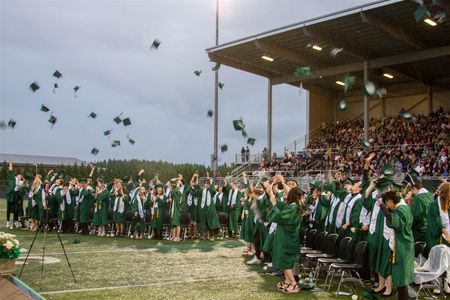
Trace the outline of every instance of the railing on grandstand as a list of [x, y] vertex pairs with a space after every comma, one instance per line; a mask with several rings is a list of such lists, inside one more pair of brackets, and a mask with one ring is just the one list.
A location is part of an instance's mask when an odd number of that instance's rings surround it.
[[258, 153], [259, 154], [255, 154], [241, 155], [240, 153], [236, 153], [235, 156], [235, 164], [238, 165], [247, 163], [258, 164], [262, 162], [263, 160], [263, 155]]

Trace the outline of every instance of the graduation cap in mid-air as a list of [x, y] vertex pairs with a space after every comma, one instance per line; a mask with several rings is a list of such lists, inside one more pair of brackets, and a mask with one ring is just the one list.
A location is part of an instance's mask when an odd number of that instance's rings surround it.
[[221, 152], [223, 153], [227, 151], [228, 150], [228, 146], [225, 144], [221, 146]]
[[55, 92], [58, 87], [59, 87], [57, 83], [54, 83], [53, 92], [54, 94]]
[[216, 85], [220, 88], [218, 89], [223, 89], [224, 85], [224, 84], [220, 82]]
[[100, 151], [96, 148], [94, 148], [91, 150], [91, 154], [93, 155], [97, 155], [99, 152]]
[[43, 103], [41, 106], [41, 109], [39, 109], [43, 112], [48, 112], [49, 110], [48, 106], [47, 108]]
[[243, 137], [246, 138], [248, 137], [248, 135], [246, 131], [245, 130], [244, 128], [241, 132]]
[[123, 124], [124, 126], [128, 126], [131, 125], [131, 121], [130, 118], [127, 118], [123, 119]]
[[134, 145], [136, 143], [135, 140], [134, 140], [128, 136], [127, 135], [128, 140], [131, 145]]
[[333, 48], [330, 52], [330, 54], [333, 58], [334, 57], [339, 53], [342, 51], [343, 51], [344, 48]]
[[8, 123], [8, 127], [12, 127], [10, 128], [14, 129], [17, 123], [15, 120], [11, 119], [10, 119]]
[[249, 137], [247, 141], [247, 145], [248, 144], [253, 146], [254, 145], [256, 140], [253, 138]]
[[112, 147], [120, 146], [121, 142], [120, 144], [120, 140], [114, 140], [112, 143]]
[[213, 114], [213, 110], [208, 110], [207, 115], [208, 117], [212, 118], [214, 113]]
[[116, 124], [120, 124], [122, 122], [121, 115], [124, 113], [120, 113], [118, 116], [113, 119], [113, 120]]
[[238, 119], [240, 120], [233, 120], [233, 124], [234, 128], [236, 131], [240, 131], [245, 129], [245, 125], [242, 119]]
[[362, 139], [360, 141], [360, 145], [364, 148], [369, 148], [370, 146], [370, 145], [369, 141]]
[[338, 106], [340, 110], [346, 110], [348, 106], [347, 102], [344, 100], [343, 100], [339, 102]]
[[294, 75], [303, 77], [306, 76], [312, 75], [311, 74], [311, 68], [307, 66], [303, 67], [299, 67], [295, 69]]
[[89, 115], [89, 117], [95, 119], [97, 116], [98, 115], [94, 112], [91, 112]]
[[400, 117], [405, 120], [410, 120], [412, 118], [412, 114], [407, 111], [406, 111], [403, 107], [399, 113]]
[[356, 76], [348, 74], [345, 75], [344, 81], [345, 85], [344, 90], [346, 92], [352, 89], [356, 81]]
[[194, 74], [197, 76], [200, 76], [202, 72], [201, 70], [197, 70], [195, 72], [194, 70]]
[[2, 120], [1, 122], [0, 120], [0, 129], [6, 129], [7, 127], [7, 126], [6, 122]]
[[52, 124], [51, 127], [52, 129], [53, 127], [57, 121], [57, 118], [53, 115], [51, 115], [48, 121], [49, 122]]
[[154, 39], [153, 43], [152, 41], [151, 49], [156, 49], [156, 51], [159, 47], [161, 43], [162, 42], [157, 39]]
[[416, 22], [419, 22], [431, 16], [431, 14], [428, 10], [426, 6], [422, 5], [421, 5], [414, 11], [414, 15]]
[[40, 87], [38, 83], [36, 81], [30, 84], [30, 89], [31, 89], [33, 93], [37, 91]]
[[76, 99], [77, 95], [76, 96], [77, 91], [81, 88], [78, 86], [76, 86], [73, 88], [74, 92], [74, 96]]
[[371, 81], [367, 80], [365, 80], [363, 84], [363, 89], [362, 87], [363, 94], [369, 96], [373, 96], [376, 94], [377, 90], [376, 84]]
[[62, 77], [62, 75], [57, 69], [53, 74], [54, 77], [58, 78], [58, 79]]
[[392, 178], [394, 175], [396, 171], [395, 172], [395, 168], [393, 168], [393, 167], [389, 165], [385, 165], [382, 170], [383, 171], [383, 175], [388, 178]]
[[110, 135], [112, 130], [107, 130], [105, 131], [104, 132], [105, 137], [106, 136]]
[[32, 173], [34, 172], [26, 171], [24, 174], [24, 178], [28, 180], [32, 179], [36, 176]]

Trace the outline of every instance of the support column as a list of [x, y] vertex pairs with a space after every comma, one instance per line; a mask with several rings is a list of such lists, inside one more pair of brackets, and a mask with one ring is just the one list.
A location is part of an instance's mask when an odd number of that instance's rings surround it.
[[269, 161], [271, 161], [272, 157], [272, 79], [268, 78], [268, 107], [267, 126], [267, 147], [269, 155]]
[[[369, 140], [369, 134], [368, 130], [369, 124], [369, 105], [368, 96], [366, 95], [364, 95], [364, 140], [367, 141]], [[364, 62], [364, 81], [369, 80], [368, 77], [368, 64], [367, 60], [365, 61]]]

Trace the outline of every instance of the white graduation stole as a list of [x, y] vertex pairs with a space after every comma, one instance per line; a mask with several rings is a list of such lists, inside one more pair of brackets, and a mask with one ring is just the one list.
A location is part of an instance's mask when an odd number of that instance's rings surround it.
[[118, 195], [116, 195], [114, 205], [114, 211], [116, 211], [120, 213], [123, 213], [124, 211], [124, 204], [123, 197], [121, 197]]
[[205, 203], [208, 208], [211, 202], [211, 194], [209, 190], [205, 188], [202, 191], [202, 197], [201, 204], [201, 208], [203, 208], [205, 207]]
[[138, 205], [138, 209], [139, 215], [141, 219], [145, 219], [144, 218], [143, 203], [144, 199], [142, 199], [140, 195], [137, 195], [137, 200], [136, 198]]
[[236, 190], [232, 190], [232, 191], [229, 195], [227, 204], [228, 206], [232, 205], [236, 205], [237, 197], [239, 191], [238, 190], [237, 188]]
[[350, 200], [347, 206], [346, 213], [346, 222], [347, 224], [350, 220], [351, 212], [354, 205], [356, 201], [360, 198], [361, 198], [361, 194], [357, 194]]
[[335, 224], [337, 229], [341, 228], [342, 224], [342, 223], [346, 209], [348, 203], [351, 199], [352, 195], [350, 192], [344, 199], [343, 203], [340, 205], [336, 218], [336, 222]]
[[82, 202], [84, 198], [84, 195], [82, 195], [82, 190], [83, 192], [84, 188], [81, 188], [79, 191], [79, 193], [76, 199], [77, 204], [83, 203]]
[[43, 207], [46, 207], [47, 205], [46, 196], [45, 189], [42, 189], [41, 194], [41, 198], [43, 205]]
[[340, 199], [333, 194], [331, 194], [332, 201], [331, 204], [331, 208], [329, 211], [329, 212], [326, 217], [325, 224], [328, 225], [332, 223], [333, 221], [334, 215], [334, 211], [336, 207], [337, 204], [339, 203]]
[[193, 202], [193, 197], [191, 193], [189, 193], [187, 197], [187, 204], [188, 206], [192, 206]]
[[[383, 235], [386, 240], [389, 240], [389, 246], [391, 249], [391, 250], [395, 251], [395, 233], [394, 229], [388, 227], [387, 224], [386, 220], [385, 219], [384, 226], [384, 231]], [[396, 207], [405, 205], [406, 207], [407, 205], [403, 199], [401, 199], [401, 200], [396, 206]]]
[[376, 190], [372, 194], [372, 198], [375, 202], [373, 206], [372, 212], [369, 225], [369, 233], [373, 235], [375, 233], [376, 229], [376, 225], [377, 219], [380, 209], [378, 202], [378, 201], [381, 197], [381, 195], [379, 196]]
[[[438, 196], [437, 200], [439, 208], [440, 217], [442, 226], [446, 228], [448, 229], [446, 230], [450, 230], [450, 219], [448, 214], [449, 213], [442, 210], [440, 200], [440, 196]], [[442, 236], [445, 240], [446, 238], [446, 237], [442, 232]]]
[[[312, 221], [316, 220], [315, 219], [316, 214], [317, 210], [317, 207], [319, 203], [320, 197], [317, 197], [315, 203], [315, 204], [310, 206], [311, 210], [311, 212], [309, 216], [309, 220]], [[309, 224], [309, 225], [312, 229], [313, 225], [313, 224]]]

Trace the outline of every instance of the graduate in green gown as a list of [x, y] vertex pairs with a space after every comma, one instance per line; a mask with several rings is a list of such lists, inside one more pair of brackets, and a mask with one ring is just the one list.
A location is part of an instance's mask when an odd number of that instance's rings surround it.
[[143, 239], [145, 228], [145, 204], [147, 197], [146, 190], [144, 186], [140, 186], [131, 201], [130, 208], [132, 215], [132, 221], [130, 231], [130, 239]]
[[[345, 219], [344, 223], [341, 228], [340, 234], [343, 236], [352, 236], [352, 242], [355, 243], [359, 241], [359, 231], [362, 226], [360, 219], [360, 215], [362, 207], [362, 203], [361, 199], [362, 195], [360, 194], [362, 185], [361, 181], [356, 182], [352, 185], [351, 194], [351, 198], [347, 204], [345, 211]], [[350, 229], [355, 228], [352, 230]]]
[[201, 191], [198, 185], [198, 179], [199, 175], [198, 171], [196, 171], [190, 181], [190, 185], [188, 185], [186, 193], [186, 201], [187, 209], [189, 216], [189, 238], [192, 239], [197, 238], [198, 234], [199, 215], [198, 204]]
[[31, 221], [31, 231], [35, 231], [38, 230], [40, 221], [39, 207], [38, 203], [40, 199], [42, 196], [42, 179], [40, 174], [36, 175], [31, 186], [28, 196], [29, 196], [29, 202], [31, 202], [31, 211], [30, 215]]
[[78, 197], [77, 201], [79, 208], [80, 215], [79, 216], [79, 232], [85, 235], [89, 233], [89, 225], [90, 217], [89, 215], [90, 209], [93, 205], [93, 198], [95, 192], [91, 185], [91, 179], [80, 179], [81, 186]]
[[216, 190], [209, 177], [209, 173], [207, 171], [207, 177], [204, 183], [204, 187], [201, 191], [201, 196], [199, 200], [199, 211], [200, 229], [203, 234], [203, 239], [209, 239], [214, 240], [220, 226], [215, 206], [213, 202], [214, 195], [216, 194]]
[[129, 196], [125, 189], [122, 185], [122, 180], [116, 179], [114, 182], [114, 186], [112, 194], [113, 208], [113, 220], [116, 226], [116, 236], [124, 236], [124, 228], [126, 212], [129, 205]]
[[162, 185], [156, 185], [156, 195], [152, 199], [153, 204], [152, 205], [152, 229], [154, 229], [154, 237], [157, 239], [162, 239], [162, 232], [167, 204], [168, 204], [166, 195], [164, 194], [164, 190]]
[[277, 288], [286, 293], [296, 293], [300, 290], [294, 277], [293, 268], [295, 263], [298, 262], [300, 251], [300, 242], [299, 238], [300, 222], [300, 214], [301, 204], [304, 200], [304, 193], [298, 188], [291, 188], [287, 196], [286, 202], [278, 202], [273, 192], [272, 185], [267, 182], [263, 185], [270, 200], [272, 207], [268, 215], [268, 220], [277, 223], [277, 228], [274, 239], [272, 257], [273, 267], [284, 271], [285, 280], [277, 284]]
[[184, 182], [183, 177], [180, 173], [176, 181], [176, 186], [172, 190], [172, 201], [170, 202], [170, 206], [169, 210], [170, 214], [170, 224], [172, 228], [171, 241], [178, 242], [182, 240], [180, 236], [181, 232], [181, 222], [180, 222], [184, 197]]
[[65, 183], [63, 188], [61, 192], [60, 205], [60, 216], [62, 232], [65, 233], [73, 233], [74, 229], [74, 221], [73, 223], [74, 215], [74, 204], [76, 201], [76, 179], [72, 180], [72, 178], [70, 181]]
[[450, 241], [450, 226], [449, 222], [450, 208], [450, 182], [444, 182], [439, 186], [438, 191], [438, 195], [431, 204], [428, 212], [427, 219], [427, 227], [426, 242], [427, 246], [426, 253], [427, 255], [434, 246], [441, 244], [445, 244], [449, 245]]
[[228, 234], [230, 238], [235, 238], [238, 231], [238, 226], [239, 216], [241, 209], [241, 199], [243, 196], [236, 183], [231, 181], [229, 184], [230, 186], [228, 194], [228, 203], [227, 201], [228, 209]]
[[309, 224], [310, 228], [317, 229], [319, 233], [325, 230], [325, 222], [330, 204], [330, 199], [327, 199], [321, 195], [322, 189], [322, 182], [316, 181], [310, 184], [312, 202], [309, 206], [310, 213], [309, 216]]
[[412, 188], [412, 190], [406, 194], [405, 201], [410, 206], [413, 217], [413, 223], [412, 228], [415, 242], [420, 241], [426, 241], [427, 222], [427, 218], [428, 212], [430, 206], [433, 201], [433, 194], [431, 193], [422, 186], [422, 180], [418, 176], [417, 172], [413, 172], [408, 174], [405, 178], [409, 183]]
[[390, 262], [392, 266], [392, 278], [393, 286], [397, 288], [398, 294], [398, 299], [409, 299], [407, 288], [408, 285], [413, 282], [414, 260], [414, 239], [412, 231], [413, 216], [410, 207], [403, 201], [399, 199], [396, 192], [391, 191], [385, 193], [383, 196], [383, 203], [379, 206], [385, 216], [387, 226], [394, 230], [394, 234], [390, 241], [391, 247], [393, 248], [392, 255], [390, 258]]
[[106, 185], [103, 178], [97, 178], [97, 183], [95, 189], [95, 193], [93, 201], [94, 201], [94, 224], [98, 229], [97, 236], [104, 237], [106, 236], [106, 227], [109, 222], [108, 218], [109, 208], [109, 203], [110, 195], [109, 190], [111, 189], [111, 185], [109, 186]]
[[59, 230], [59, 226], [58, 223], [61, 224], [62, 218], [61, 204], [63, 199], [62, 194], [61, 195], [64, 185], [64, 179], [59, 176], [61, 178], [57, 178], [52, 186], [50, 190], [51, 194], [49, 205], [49, 209], [51, 214], [52, 219], [51, 221], [53, 230], [54, 229]]

